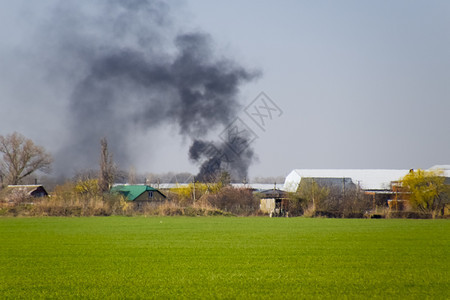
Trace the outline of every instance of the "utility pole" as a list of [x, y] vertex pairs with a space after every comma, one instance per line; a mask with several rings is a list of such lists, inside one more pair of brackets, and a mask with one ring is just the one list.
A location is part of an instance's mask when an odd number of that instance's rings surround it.
[[342, 185], [342, 190], [343, 200], [345, 197], [345, 178], [343, 178]]
[[312, 181], [312, 195], [313, 209], [314, 214], [316, 210], [315, 192], [316, 185], [315, 181]]
[[195, 204], [196, 199], [195, 184], [195, 177], [194, 175], [193, 182], [193, 201]]

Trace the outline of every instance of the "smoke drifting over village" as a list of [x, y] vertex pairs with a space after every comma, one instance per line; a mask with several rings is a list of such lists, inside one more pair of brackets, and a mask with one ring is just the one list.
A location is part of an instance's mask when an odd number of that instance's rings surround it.
[[[55, 159], [52, 167], [56, 178], [99, 167], [99, 139], [106, 137], [114, 159], [126, 173], [133, 168], [139, 173], [189, 172], [197, 174], [203, 163], [221, 168], [244, 167], [235, 174], [243, 174], [249, 164], [249, 178], [284, 175], [293, 168], [394, 168], [398, 169], [427, 168], [436, 164], [447, 164], [450, 145], [448, 115], [450, 108], [449, 94], [450, 34], [449, 1], [427, 3], [398, 1], [382, 3], [291, 1], [282, 5], [275, 1], [262, 2], [177, 0], [172, 1], [102, 0], [15, 0], [0, 2], [0, 136], [18, 132], [47, 149]], [[230, 150], [239, 156], [231, 162], [228, 158], [228, 144], [220, 133], [240, 117], [259, 137], [252, 142], [243, 141], [249, 152]], [[263, 91], [281, 110], [262, 109], [259, 113], [269, 116], [261, 120], [256, 109], [264, 105], [263, 101], [254, 101]], [[255, 80], [259, 75], [258, 70], [264, 70], [264, 76]], [[215, 160], [216, 154], [226, 160]]]
[[[240, 106], [238, 99], [239, 86], [256, 78], [260, 73], [246, 69], [233, 60], [216, 54], [213, 37], [203, 32], [183, 32], [171, 17], [171, 7], [161, 1], [128, 1], [107, 0], [78, 6], [78, 1], [62, 1], [53, 7], [50, 19], [36, 31], [42, 45], [46, 45], [47, 69], [51, 80], [67, 80], [73, 86], [68, 97], [67, 123], [69, 136], [66, 146], [56, 154], [55, 170], [62, 173], [76, 169], [94, 168], [98, 165], [100, 139], [104, 136], [108, 139], [111, 151], [120, 167], [127, 169], [134, 161], [127, 148], [131, 137], [166, 126], [175, 126], [182, 140], [192, 143], [190, 158], [201, 169], [201, 177], [206, 178], [207, 174], [225, 168], [235, 177], [245, 177], [254, 153], [250, 148], [236, 156], [233, 163], [221, 162], [224, 153], [202, 153], [206, 148], [198, 147], [212, 130], [219, 130], [231, 122]], [[226, 146], [215, 143], [218, 149], [225, 150]]]

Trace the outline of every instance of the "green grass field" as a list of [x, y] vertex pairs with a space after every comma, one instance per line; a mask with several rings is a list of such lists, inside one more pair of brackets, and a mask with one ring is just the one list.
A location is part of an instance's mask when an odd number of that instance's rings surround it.
[[94, 217], [90, 218], [0, 218], [0, 298], [262, 298], [418, 298], [448, 299], [450, 292], [449, 263], [450, 251], [450, 220], [350, 220], [342, 219], [202, 217], [198, 218], [178, 217]]

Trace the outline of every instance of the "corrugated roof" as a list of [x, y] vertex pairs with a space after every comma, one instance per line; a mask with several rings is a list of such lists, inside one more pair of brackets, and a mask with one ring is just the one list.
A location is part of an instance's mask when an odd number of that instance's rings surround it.
[[124, 195], [128, 200], [133, 201], [137, 198], [143, 193], [147, 191], [158, 191], [158, 190], [152, 187], [145, 185], [120, 185], [112, 187], [111, 190], [112, 193], [120, 193]]
[[267, 189], [269, 190], [264, 190], [257, 192], [262, 195], [263, 195], [264, 198], [281, 198], [289, 196], [287, 195], [289, 194], [285, 191], [277, 189]]
[[6, 187], [11, 188], [35, 188], [44, 187], [41, 185], [9, 185]]
[[295, 169], [286, 178], [284, 186], [288, 191], [295, 191], [300, 183], [301, 178], [351, 178], [352, 182], [357, 185], [359, 184], [361, 188], [365, 189], [376, 190], [389, 189], [391, 181], [396, 181], [408, 174], [409, 170], [376, 169]]
[[[30, 194], [40, 188], [44, 191], [45, 191], [45, 187], [44, 189], [43, 185], [9, 185], [8, 184], [7, 189], [10, 189], [19, 190], [23, 192], [30, 193]], [[47, 193], [46, 191], [45, 193]]]
[[[390, 188], [390, 183], [393, 181], [397, 181], [409, 173], [410, 170], [386, 169], [296, 169], [289, 173], [285, 180], [284, 189], [288, 191], [296, 191], [300, 182], [301, 178], [351, 178], [352, 182], [357, 185], [366, 190], [386, 190]], [[445, 169], [444, 170], [444, 177], [450, 177], [450, 171]]]
[[[265, 190], [272, 189], [275, 187], [281, 189], [283, 189], [283, 183], [277, 183], [275, 186], [273, 183], [269, 184], [251, 183], [245, 183], [247, 184], [241, 183], [231, 183], [231, 185], [235, 188], [246, 188], [258, 190]], [[188, 183], [184, 183], [180, 184], [176, 183], [161, 183], [158, 185], [160, 189], [166, 189], [177, 188], [188, 187], [189, 185]]]
[[274, 184], [274, 183], [267, 184], [257, 183], [245, 183], [247, 184], [241, 183], [232, 183], [231, 185], [236, 188], [247, 188], [261, 191], [263, 190], [267, 190], [274, 189], [274, 188], [283, 190], [283, 184], [281, 183]]
[[41, 185], [8, 185], [6, 189], [6, 195], [9, 197], [17, 197], [22, 195], [27, 195], [35, 197], [41, 197], [48, 196], [48, 194], [44, 187]]

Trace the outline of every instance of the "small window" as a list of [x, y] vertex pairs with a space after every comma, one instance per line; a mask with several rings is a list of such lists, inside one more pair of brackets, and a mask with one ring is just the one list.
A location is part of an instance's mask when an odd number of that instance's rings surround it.
[[153, 198], [153, 191], [149, 191], [149, 195], [148, 193], [149, 199], [151, 199]]

